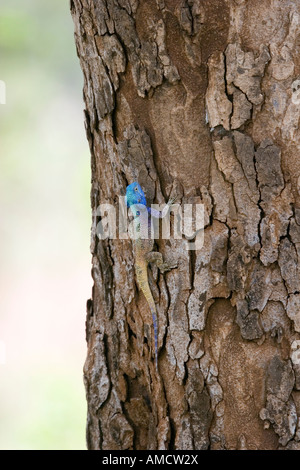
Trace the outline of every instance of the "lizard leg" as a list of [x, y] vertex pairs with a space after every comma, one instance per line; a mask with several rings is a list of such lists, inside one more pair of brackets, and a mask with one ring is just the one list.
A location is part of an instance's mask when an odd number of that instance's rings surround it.
[[155, 263], [162, 273], [169, 271], [172, 269], [177, 267], [177, 265], [172, 265], [168, 263], [163, 261], [163, 257], [161, 253], [159, 252], [150, 252], [146, 255], [146, 259], [148, 263]]

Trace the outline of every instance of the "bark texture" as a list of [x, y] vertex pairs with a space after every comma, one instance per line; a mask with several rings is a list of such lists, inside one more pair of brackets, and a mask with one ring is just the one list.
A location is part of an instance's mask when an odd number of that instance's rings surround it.
[[137, 180], [145, 190], [149, 202], [164, 202], [170, 194], [177, 194], [181, 202], [198, 201], [205, 204], [205, 237], [202, 251], [187, 251], [183, 240], [159, 241], [158, 246], [165, 258], [178, 262], [178, 268], [162, 276], [154, 268], [149, 271], [151, 289], [158, 308], [159, 326], [159, 376], [155, 371], [151, 348], [151, 315], [144, 298], [135, 285], [134, 263], [130, 239], [99, 241], [96, 235], [97, 217], [93, 221], [91, 247], [93, 259], [93, 295], [87, 307], [87, 332], [88, 354], [84, 370], [88, 407], [87, 440], [89, 449], [300, 449], [300, 274], [300, 133], [298, 128], [300, 111], [300, 3], [287, 0], [71, 0], [71, 9], [75, 25], [75, 39], [83, 73], [86, 127], [92, 158], [92, 209], [104, 202], [116, 204], [118, 195], [124, 195], [127, 184]]

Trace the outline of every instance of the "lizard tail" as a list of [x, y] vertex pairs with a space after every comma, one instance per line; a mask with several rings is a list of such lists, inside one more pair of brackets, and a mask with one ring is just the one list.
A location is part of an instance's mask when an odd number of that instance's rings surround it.
[[155, 354], [155, 362], [156, 370], [158, 370], [158, 328], [157, 313], [155, 303], [149, 286], [147, 268], [148, 264], [144, 260], [140, 262], [136, 262], [136, 272], [138, 284], [146, 299], [150, 309], [152, 316], [153, 326], [154, 332]]

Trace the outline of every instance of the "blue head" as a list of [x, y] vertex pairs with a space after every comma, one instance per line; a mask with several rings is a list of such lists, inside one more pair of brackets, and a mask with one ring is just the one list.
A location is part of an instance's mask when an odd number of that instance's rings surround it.
[[126, 191], [126, 202], [128, 207], [129, 207], [136, 204], [141, 204], [145, 206], [147, 205], [145, 195], [140, 185], [136, 182], [133, 183], [127, 186]]

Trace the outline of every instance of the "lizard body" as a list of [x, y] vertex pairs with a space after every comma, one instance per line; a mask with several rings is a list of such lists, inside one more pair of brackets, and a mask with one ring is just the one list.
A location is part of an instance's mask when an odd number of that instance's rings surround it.
[[150, 262], [154, 262], [162, 272], [169, 271], [172, 267], [165, 263], [161, 253], [153, 251], [154, 242], [151, 236], [151, 217], [162, 218], [167, 214], [174, 199], [169, 200], [162, 212], [147, 206], [145, 195], [140, 185], [136, 182], [126, 187], [126, 202], [128, 207], [130, 207], [134, 217], [135, 231], [134, 247], [135, 265], [135, 269], [138, 285], [145, 297], [149, 306], [152, 316], [154, 333], [155, 353], [155, 366], [158, 371], [158, 323], [156, 306], [149, 286], [147, 269]]

